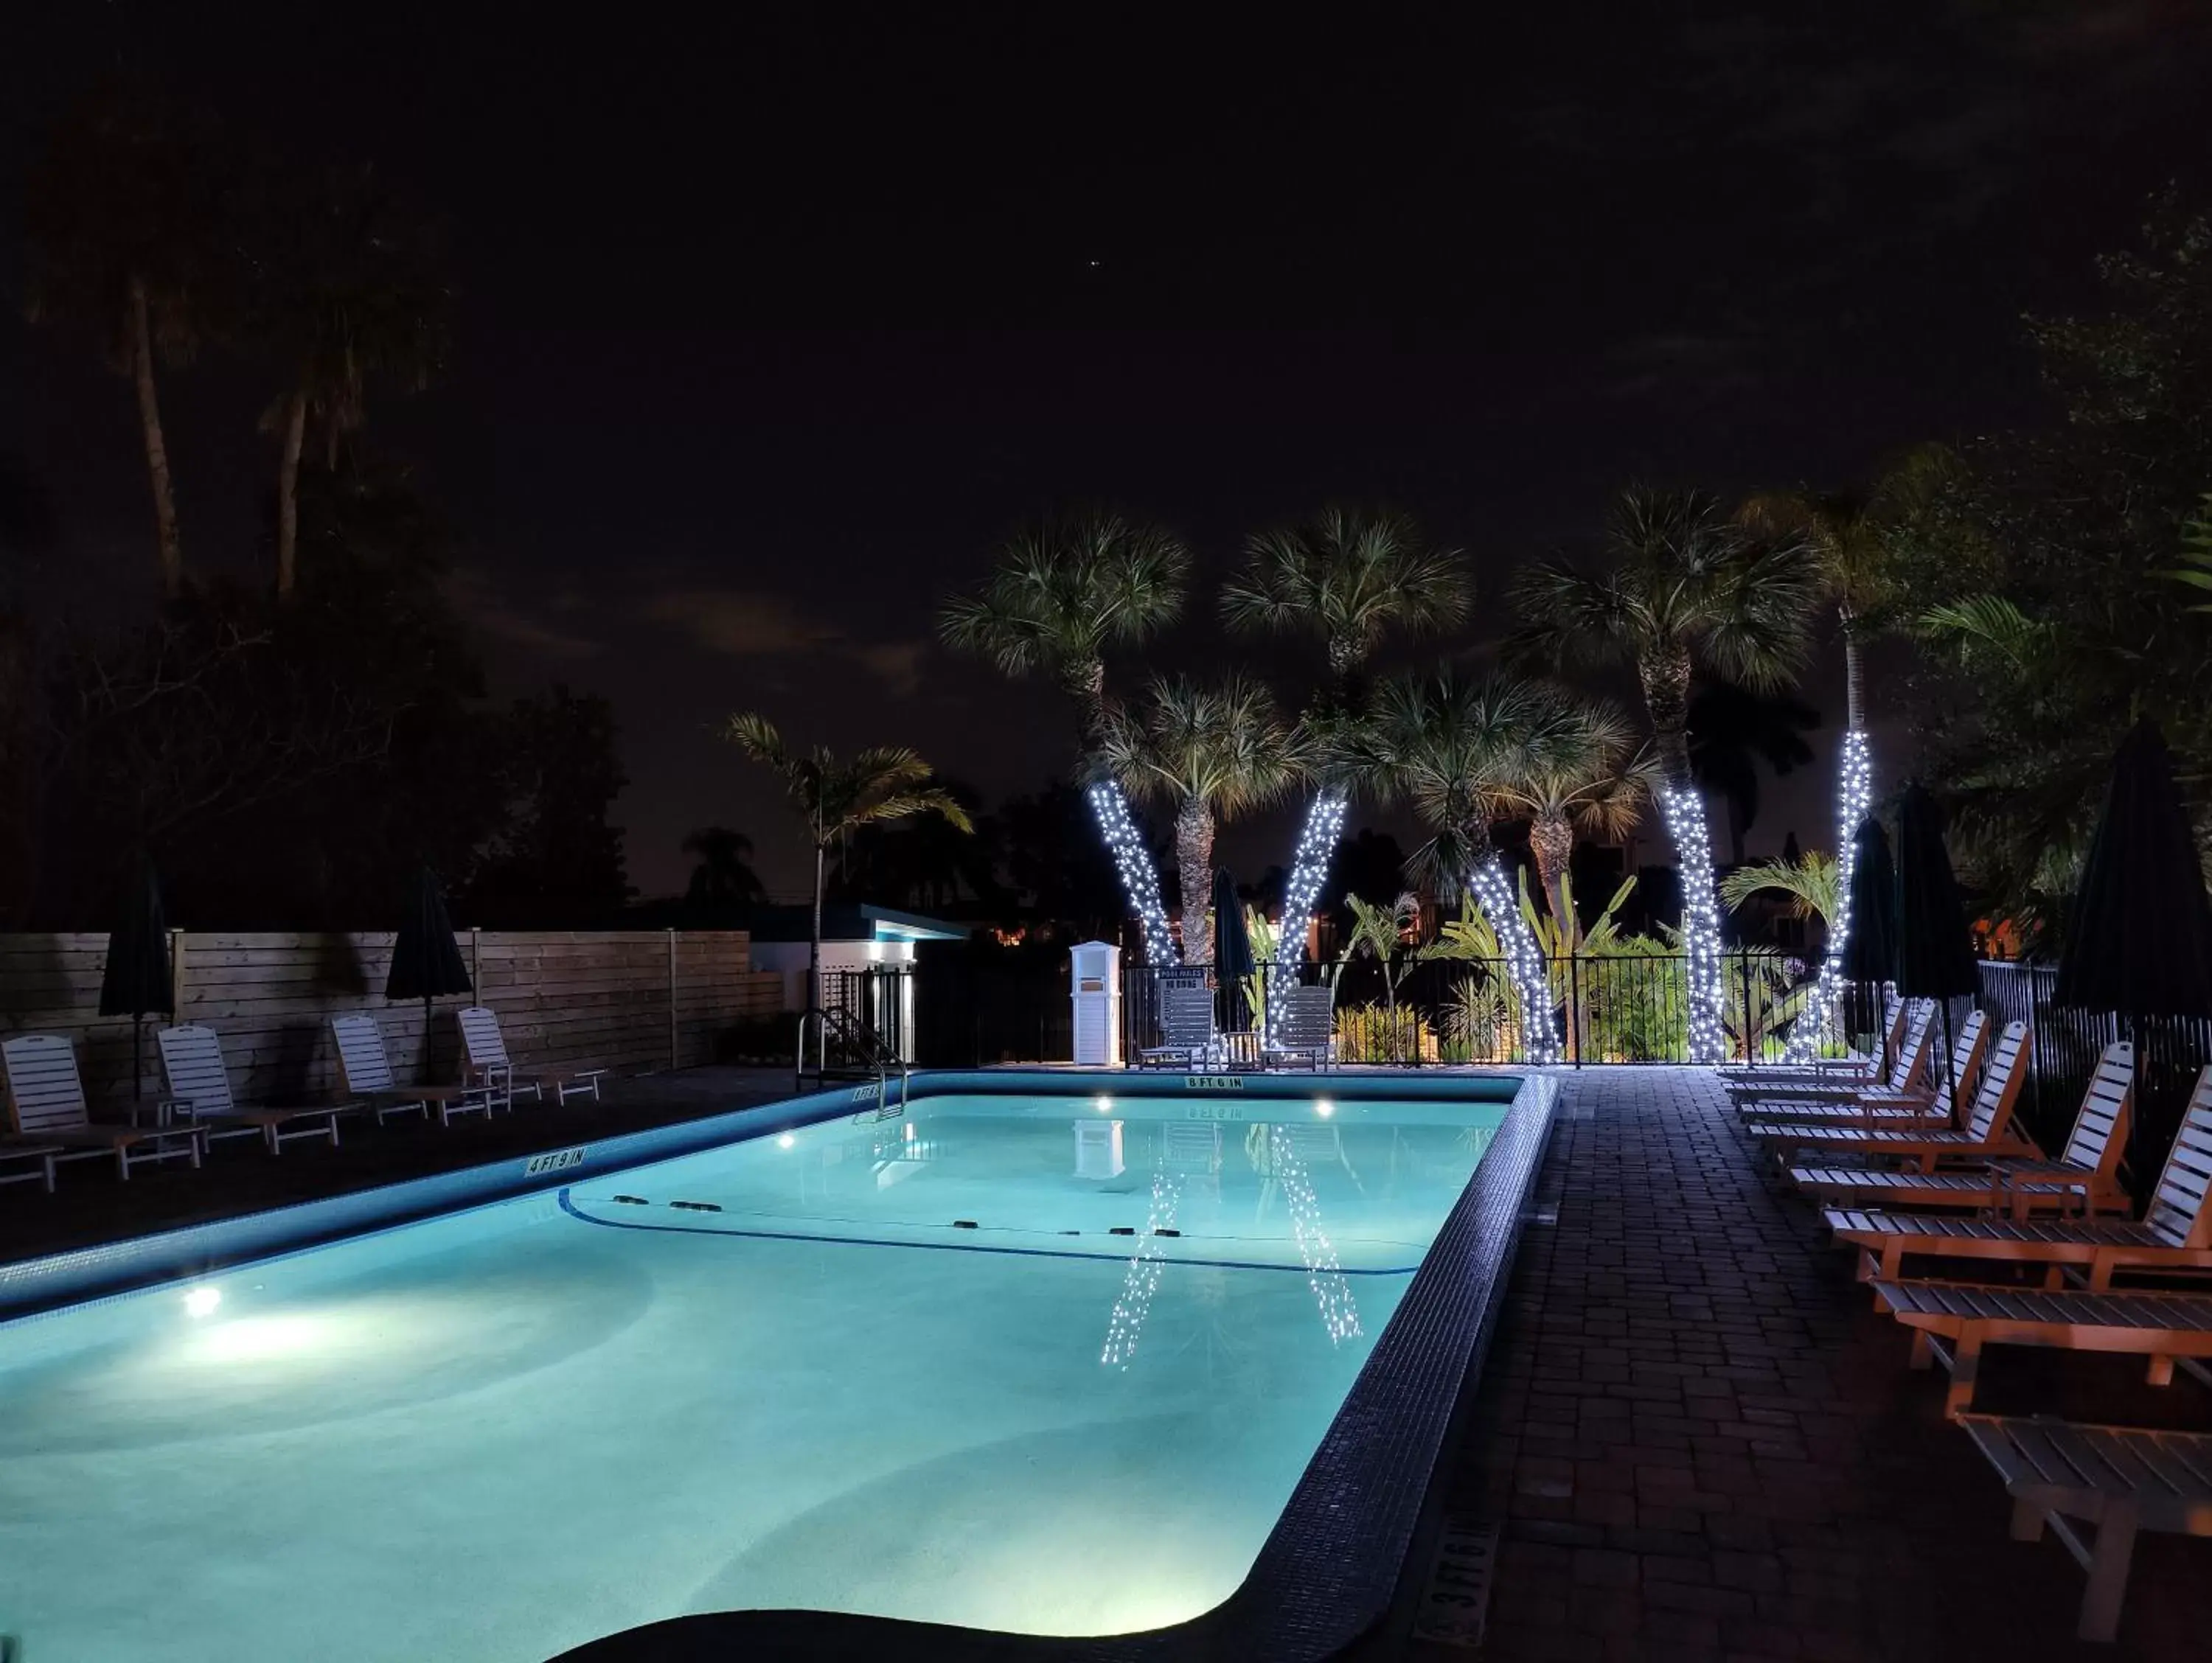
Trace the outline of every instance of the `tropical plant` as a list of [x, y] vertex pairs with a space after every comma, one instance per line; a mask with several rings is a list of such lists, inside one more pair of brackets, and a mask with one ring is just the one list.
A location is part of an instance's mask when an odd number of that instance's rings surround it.
[[1341, 956], [1347, 962], [1365, 956], [1373, 960], [1381, 972], [1387, 1007], [1395, 1015], [1397, 992], [1416, 961], [1399, 952], [1406, 933], [1416, 926], [1420, 912], [1419, 896], [1409, 891], [1401, 894], [1388, 907], [1370, 904], [1352, 895], [1345, 897], [1354, 920]]
[[1462, 1053], [1453, 1060], [1510, 1060], [1519, 1056], [1525, 1028], [1518, 991], [1504, 968], [1504, 955], [1494, 926], [1472, 893], [1462, 894], [1461, 917], [1440, 921], [1437, 938], [1419, 949], [1419, 959], [1465, 962], [1474, 967], [1450, 984], [1444, 997], [1441, 1022], [1443, 1040]]
[[1573, 739], [1577, 725], [1571, 707], [1539, 684], [1494, 673], [1474, 678], [1447, 668], [1430, 674], [1394, 678], [1377, 690], [1371, 715], [1349, 737], [1346, 752], [1382, 798], [1408, 803], [1431, 835], [1407, 859], [1407, 876], [1427, 890], [1447, 901], [1459, 895], [1468, 873], [1491, 852], [1489, 829], [1501, 792], [1553, 765]]
[[1347, 698], [1352, 681], [1392, 629], [1413, 634], [1448, 627], [1464, 618], [1471, 596], [1468, 576], [1458, 551], [1433, 548], [1410, 517], [1393, 511], [1367, 512], [1331, 506], [1303, 523], [1257, 533], [1248, 540], [1245, 567], [1224, 585], [1220, 599], [1224, 617], [1232, 628], [1308, 634], [1319, 637], [1326, 654], [1331, 695], [1340, 703]]
[[827, 862], [830, 848], [860, 828], [897, 821], [919, 814], [936, 814], [965, 832], [973, 826], [965, 810], [950, 792], [933, 784], [933, 768], [915, 752], [905, 747], [870, 747], [842, 762], [823, 746], [802, 754], [788, 748], [775, 726], [758, 713], [740, 713], [727, 719], [722, 735], [749, 759], [769, 768], [781, 779], [792, 807], [802, 816], [814, 854], [814, 887], [808, 980], [810, 1009], [820, 1008], [822, 918]]
[[1819, 725], [1819, 713], [1797, 699], [1782, 693], [1756, 693], [1728, 682], [1716, 682], [1698, 690], [1689, 711], [1689, 750], [1693, 776], [1702, 789], [1719, 793], [1725, 807], [1732, 865], [1745, 861], [1744, 839], [1757, 818], [1762, 799], [1761, 770], [1784, 776], [1812, 761], [1814, 753], [1802, 735]]
[[1188, 548], [1172, 533], [1109, 513], [1086, 512], [1048, 519], [1018, 533], [1001, 549], [995, 570], [978, 592], [949, 600], [940, 613], [939, 633], [949, 646], [987, 658], [1008, 677], [1048, 673], [1078, 701], [1085, 760], [1103, 740], [1109, 713], [1105, 657], [1111, 647], [1136, 646], [1174, 622], [1181, 612], [1191, 561]]
[[279, 597], [291, 595], [297, 583], [299, 471], [309, 427], [313, 424], [326, 469], [337, 470], [341, 440], [362, 425], [372, 379], [414, 392], [427, 387], [443, 363], [450, 294], [439, 268], [435, 239], [428, 224], [367, 167], [310, 175], [268, 174], [249, 223], [252, 250], [249, 309], [253, 332], [274, 353], [285, 388], [262, 414], [260, 426], [279, 440], [275, 584]]
[[1136, 711], [1112, 711], [1101, 736], [1100, 755], [1110, 774], [1139, 799], [1162, 802], [1174, 811], [1182, 956], [1186, 963], [1206, 963], [1211, 960], [1210, 898], [1216, 825], [1276, 802], [1304, 774], [1305, 766], [1299, 738], [1277, 713], [1273, 696], [1262, 683], [1239, 674], [1220, 683], [1208, 686], [1182, 677], [1156, 678]]
[[1740, 910], [1753, 895], [1772, 891], [1790, 896], [1788, 916], [1799, 920], [1815, 920], [1832, 926], [1840, 915], [1844, 899], [1840, 891], [1840, 869], [1838, 861], [1816, 850], [1802, 853], [1797, 859], [1778, 859], [1741, 865], [1722, 878], [1718, 891], [1721, 900], [1731, 911]]
[[1528, 818], [1531, 850], [1547, 907], [1571, 944], [1578, 938], [1577, 925], [1565, 887], [1577, 832], [1607, 840], [1624, 839], [1641, 822], [1657, 770], [1649, 750], [1636, 748], [1629, 726], [1608, 703], [1566, 701], [1559, 731], [1524, 769], [1501, 777], [1493, 786], [1492, 805], [1500, 814]]
[[225, 284], [220, 230], [222, 179], [213, 132], [148, 84], [118, 82], [97, 91], [65, 115], [29, 180], [24, 219], [30, 251], [27, 308], [32, 321], [71, 325], [92, 337], [111, 366], [131, 380], [154, 509], [158, 568], [165, 597], [181, 594], [185, 580], [171, 466], [156, 386], [156, 362], [173, 367], [188, 362], [220, 322]]
[[686, 889], [687, 908], [701, 919], [723, 920], [765, 898], [765, 888], [750, 863], [754, 850], [752, 841], [742, 832], [717, 824], [692, 831], [682, 842], [682, 852], [699, 857]]

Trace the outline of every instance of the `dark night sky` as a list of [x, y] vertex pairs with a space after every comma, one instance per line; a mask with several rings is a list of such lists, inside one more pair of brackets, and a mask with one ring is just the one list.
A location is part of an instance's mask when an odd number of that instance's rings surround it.
[[[371, 406], [375, 439], [414, 458], [465, 538], [461, 596], [489, 638], [502, 692], [562, 678], [612, 696], [625, 733], [632, 878], [650, 894], [680, 884], [684, 831], [716, 819], [755, 833], [773, 885], [798, 883], [797, 847], [767, 789], [704, 731], [721, 713], [759, 705], [801, 739], [910, 743], [992, 796], [1033, 787], [1065, 762], [1069, 715], [1045, 688], [1016, 691], [929, 644], [930, 614], [1014, 521], [1052, 502], [1105, 499], [1176, 525], [1200, 547], [1210, 586], [1249, 529], [1334, 498], [1393, 501], [1475, 558], [1486, 629], [1510, 563], [1530, 549], [1588, 537], [1608, 492], [1632, 475], [1740, 489], [1860, 477], [1886, 451], [2038, 416], [2017, 314], [2081, 300], [2094, 252], [2126, 240], [2144, 195], [2169, 176], [2206, 191], [2212, 4], [1873, 0], [1834, 6], [1733, 2], [1691, 7], [1441, 8], [1415, 21], [1372, 9], [1313, 33], [1276, 18], [1228, 39], [1086, 9], [949, 22], [919, 8], [638, 24], [622, 8], [460, 14], [88, 4], [15, 22], [0, 69], [0, 174], [18, 178], [46, 121], [106, 64], [155, 67], [281, 143], [379, 161], [447, 218], [463, 305], [451, 378], [422, 398]], [[52, 489], [64, 531], [59, 576], [81, 607], [152, 584], [148, 516], [126, 388], [14, 319], [0, 323], [0, 440]], [[251, 562], [271, 465], [252, 424], [270, 387], [252, 363], [216, 361], [173, 379], [167, 401], [190, 559]], [[1821, 833], [1828, 790], [1819, 775], [1773, 793], [1753, 845]], [[1241, 871], [1286, 855], [1279, 824], [1258, 824], [1224, 845]], [[13, 302], [21, 265], [12, 201], [0, 216], [0, 281]], [[1203, 622], [1154, 656], [1190, 663], [1215, 639]], [[1825, 663], [1810, 701], [1840, 705]]]

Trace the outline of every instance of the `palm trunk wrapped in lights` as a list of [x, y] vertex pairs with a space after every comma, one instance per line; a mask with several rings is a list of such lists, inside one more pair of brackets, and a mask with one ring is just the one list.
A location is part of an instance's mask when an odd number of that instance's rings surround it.
[[1668, 786], [1657, 793], [1663, 817], [1677, 856], [1688, 974], [1687, 1049], [1692, 1065], [1716, 1065], [1726, 1059], [1727, 1043], [1723, 1018], [1725, 992], [1719, 918], [1705, 800], [1695, 788]]
[[[1814, 1061], [1844, 992], [1843, 958], [1849, 937], [1849, 907], [1841, 905], [1829, 920], [1825, 956], [1811, 1004], [1793, 1029], [1784, 1059], [1793, 1064]], [[1870, 809], [1872, 799], [1871, 756], [1866, 734], [1855, 727], [1844, 735], [1841, 754], [1838, 795], [1838, 897], [1850, 896], [1856, 859], [1857, 828]]]
[[1349, 800], [1348, 792], [1325, 789], [1311, 801], [1285, 889], [1274, 965], [1269, 981], [1267, 1017], [1269, 1038], [1279, 1025], [1288, 992], [1297, 985], [1299, 966], [1303, 962], [1308, 930], [1341, 833]]
[[1491, 920], [1523, 1011], [1524, 1047], [1528, 1061], [1537, 1065], [1559, 1061], [1559, 1042], [1552, 1016], [1553, 1000], [1543, 956], [1515, 901], [1500, 860], [1494, 855], [1471, 871], [1468, 880], [1480, 904]]
[[1114, 859], [1130, 906], [1140, 922], [1147, 963], [1162, 966], [1176, 965], [1179, 962], [1152, 856], [1129, 812], [1121, 788], [1109, 780], [1091, 785], [1087, 794], [1102, 835]]

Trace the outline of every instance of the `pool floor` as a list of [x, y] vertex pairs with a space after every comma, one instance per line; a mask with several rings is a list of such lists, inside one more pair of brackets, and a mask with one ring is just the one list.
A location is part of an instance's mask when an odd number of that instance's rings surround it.
[[1250, 1104], [1289, 1122], [1190, 1120], [1184, 1104], [945, 1096], [893, 1119], [833, 1121], [179, 1284], [0, 1326], [0, 1625], [33, 1660], [534, 1663], [599, 1636], [685, 1612], [796, 1605], [1047, 1634], [1118, 1633], [1188, 1619], [1237, 1586], [1504, 1112], [1504, 1104]]

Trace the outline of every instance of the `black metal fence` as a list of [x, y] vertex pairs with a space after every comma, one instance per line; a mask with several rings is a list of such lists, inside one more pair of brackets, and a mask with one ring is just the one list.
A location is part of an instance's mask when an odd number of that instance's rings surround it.
[[2054, 1004], [2055, 967], [1987, 962], [1979, 965], [1980, 1004], [1993, 1019], [2030, 1023], [2033, 1068], [2022, 1111], [2033, 1137], [2048, 1151], [2062, 1148], [2103, 1047], [2123, 1037], [2136, 1046], [2136, 1107], [2129, 1163], [2138, 1190], [2154, 1180], [2200, 1072], [2212, 1059], [2212, 1023], [2198, 1018], [2121, 1018]]
[[[1524, 1063], [1529, 1059], [1529, 1013], [1504, 960], [1407, 956], [1385, 963], [1369, 957], [1336, 964], [1258, 965], [1250, 975], [1225, 980], [1202, 967], [1124, 965], [1122, 1006], [1124, 1055], [1132, 1058], [1165, 1042], [1163, 994], [1170, 986], [1199, 984], [1214, 992], [1214, 1023], [1231, 1057], [1256, 1060], [1258, 1015], [1284, 974], [1306, 986], [1328, 981], [1334, 988], [1333, 1029], [1340, 1062], [1404, 1065]], [[1679, 952], [1567, 956], [1544, 962], [1547, 1010], [1539, 1013], [1568, 1064], [1686, 1062], [1689, 1004], [1687, 958]], [[1778, 1058], [1810, 995], [1807, 966], [1767, 950], [1746, 948], [1723, 954], [1723, 1024], [1732, 1055], [1740, 1059]]]

